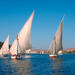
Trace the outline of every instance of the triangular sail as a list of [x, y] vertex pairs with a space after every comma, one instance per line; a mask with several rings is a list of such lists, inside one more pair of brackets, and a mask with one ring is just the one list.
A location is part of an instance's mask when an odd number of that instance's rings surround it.
[[63, 49], [62, 42], [62, 29], [63, 31], [62, 27], [63, 28], [64, 16], [63, 18], [58, 29], [56, 33], [56, 47], [57, 53], [58, 51]]
[[55, 39], [53, 39], [49, 49], [50, 50], [50, 54], [54, 54], [55, 56], [56, 52], [56, 37], [53, 38]]
[[19, 44], [22, 51], [23, 49], [23, 51], [32, 47], [31, 44], [31, 31], [33, 19], [34, 14], [34, 10], [33, 12], [28, 20], [24, 25], [24, 26], [21, 31], [20, 31], [18, 35], [19, 40]]
[[[30, 49], [32, 47], [31, 44], [31, 33], [32, 23], [34, 14], [34, 10], [33, 12], [28, 20], [24, 25], [24, 26], [21, 30], [18, 35], [18, 40], [19, 38], [18, 42], [19, 40], [19, 46], [21, 50], [21, 52], [23, 52], [27, 49]], [[16, 45], [16, 40], [14, 40], [14, 42], [11, 47], [10, 50], [11, 54], [13, 54], [15, 54], [11, 52], [13, 51], [14, 52], [14, 47], [16, 50], [15, 43]]]
[[15, 39], [10, 49], [10, 52], [12, 55], [16, 54], [17, 56], [17, 40]]
[[[62, 44], [62, 31], [64, 19], [64, 16], [63, 18], [57, 31], [55, 36], [55, 40], [53, 39], [52, 43], [51, 44], [49, 49], [51, 54], [53, 54], [54, 50], [53, 48], [54, 46], [56, 50], [56, 54], [59, 50], [62, 50], [63, 49]], [[55, 45], [56, 43], [56, 46], [53, 45]], [[55, 44], [54, 43], [55, 41]]]
[[18, 55], [16, 54], [21, 53], [20, 50], [17, 37], [16, 38], [13, 43], [10, 49], [10, 53], [13, 55]]
[[2, 46], [0, 51], [1, 51], [2, 54], [8, 54], [9, 52], [9, 34], [7, 38], [5, 41]]

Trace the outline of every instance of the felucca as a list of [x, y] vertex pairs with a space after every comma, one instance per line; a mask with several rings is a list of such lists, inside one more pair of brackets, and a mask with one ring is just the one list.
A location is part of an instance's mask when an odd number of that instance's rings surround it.
[[51, 48], [50, 53], [52, 53], [48, 56], [53, 57], [57, 57], [56, 48], [56, 38], [55, 36], [53, 40], [50, 48]]
[[9, 54], [9, 34], [7, 38], [5, 41], [2, 46], [0, 50], [0, 56], [4, 56], [8, 54]]
[[50, 53], [49, 57], [50, 56], [51, 57], [55, 57], [59, 54], [58, 53], [62, 54], [63, 47], [62, 44], [62, 31], [64, 19], [64, 16], [63, 18], [58, 29], [54, 38], [51, 44], [49, 49]]
[[26, 23], [25, 22], [24, 26], [19, 33], [17, 37], [14, 41], [10, 49], [10, 52], [12, 56], [11, 55], [11, 59], [21, 59], [21, 53], [25, 52], [25, 50], [32, 48], [31, 41], [31, 32], [32, 24], [34, 13], [34, 11], [33, 11], [30, 17]]

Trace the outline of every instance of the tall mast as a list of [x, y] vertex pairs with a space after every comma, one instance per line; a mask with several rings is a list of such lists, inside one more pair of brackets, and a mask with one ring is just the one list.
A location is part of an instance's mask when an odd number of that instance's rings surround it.
[[17, 40], [17, 55], [18, 53], [18, 42], [19, 38], [18, 40], [18, 34], [16, 38]]

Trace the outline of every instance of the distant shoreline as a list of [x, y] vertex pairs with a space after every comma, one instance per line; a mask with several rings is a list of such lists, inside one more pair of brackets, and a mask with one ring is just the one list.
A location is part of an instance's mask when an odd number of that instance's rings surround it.
[[[75, 54], [75, 48], [67, 48], [69, 49], [64, 49], [63, 52], [65, 54]], [[44, 54], [49, 54], [49, 50], [45, 50], [37, 49], [31, 49], [31, 51], [36, 51], [36, 53], [40, 54], [41, 51], [44, 51]], [[3, 43], [4, 42], [0, 42], [0, 49], [2, 47]], [[9, 46], [11, 46], [10, 44]]]
[[65, 54], [70, 54], [68, 53], [75, 54], [75, 48], [70, 48], [63, 50], [64, 55]]

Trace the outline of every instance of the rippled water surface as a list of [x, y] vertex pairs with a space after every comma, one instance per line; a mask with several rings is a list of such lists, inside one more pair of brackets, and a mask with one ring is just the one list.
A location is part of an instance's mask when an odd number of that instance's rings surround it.
[[56, 58], [51, 58], [53, 59], [49, 58], [49, 56], [45, 54], [44, 55], [38, 54], [32, 54], [30, 55], [23, 56], [22, 60], [12, 60], [8, 58], [0, 58], [0, 75], [75, 75], [75, 54], [68, 54], [62, 55]]

